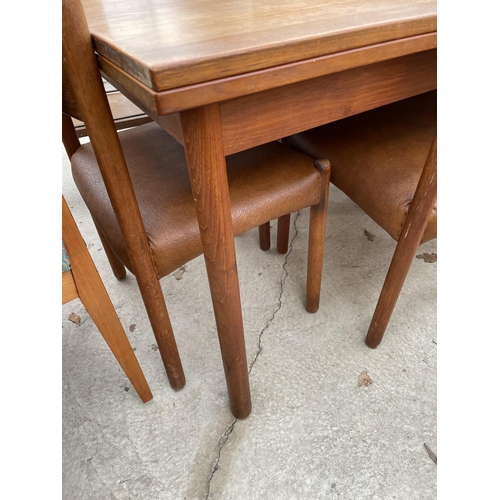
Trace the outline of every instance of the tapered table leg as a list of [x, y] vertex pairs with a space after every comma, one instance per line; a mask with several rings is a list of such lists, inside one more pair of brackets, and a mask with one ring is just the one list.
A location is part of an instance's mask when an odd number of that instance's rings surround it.
[[214, 104], [180, 113], [186, 156], [196, 208], [220, 345], [232, 413], [236, 418], [245, 418], [251, 412], [251, 403], [238, 278], [226, 167], [224, 152], [219, 105]]

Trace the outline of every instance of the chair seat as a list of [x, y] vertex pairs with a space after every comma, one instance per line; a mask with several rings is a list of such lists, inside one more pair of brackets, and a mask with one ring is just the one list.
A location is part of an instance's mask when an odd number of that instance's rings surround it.
[[[289, 138], [289, 145], [295, 149], [309, 155], [315, 159], [326, 158], [331, 162], [331, 182], [348, 196], [368, 215], [391, 235], [397, 241], [410, 206], [431, 144], [436, 131], [437, 97], [433, 91], [298, 134]], [[437, 207], [435, 207], [420, 243], [436, 238], [437, 234]]]
[[[120, 138], [159, 278], [163, 277], [202, 253], [202, 248], [195, 209], [183, 147], [154, 122], [119, 133]], [[277, 142], [273, 142], [254, 149], [226, 157], [234, 233], [239, 234], [266, 222], [305, 207], [317, 204], [321, 198], [321, 179], [310, 158], [294, 151]], [[117, 256], [128, 269], [133, 273], [119, 227], [110, 203], [90, 142], [81, 146], [73, 155], [71, 161], [74, 180], [98, 227]]]

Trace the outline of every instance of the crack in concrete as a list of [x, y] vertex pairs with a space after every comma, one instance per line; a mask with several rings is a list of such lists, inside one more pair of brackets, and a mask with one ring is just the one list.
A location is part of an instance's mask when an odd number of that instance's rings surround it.
[[263, 348], [262, 345], [262, 339], [264, 334], [272, 323], [276, 315], [282, 307], [283, 301], [282, 301], [284, 290], [285, 281], [289, 274], [286, 268], [288, 261], [288, 259], [293, 249], [293, 243], [298, 234], [297, 221], [301, 213], [299, 210], [293, 222], [294, 234], [291, 240], [290, 240], [288, 252], [286, 253], [282, 268], [282, 271], [279, 284], [280, 289], [277, 307], [259, 334], [258, 344], [258, 348], [253, 360], [250, 365], [249, 370], [249, 374], [251, 373], [254, 365], [261, 353]]
[[[282, 308], [283, 302], [282, 300], [283, 296], [285, 282], [289, 274], [286, 268], [288, 262], [288, 258], [293, 249], [293, 243], [298, 234], [297, 221], [302, 212], [298, 211], [293, 223], [294, 233], [290, 241], [288, 251], [285, 256], [279, 283], [280, 289], [277, 306], [263, 328], [259, 334], [258, 345], [257, 351], [250, 365], [248, 373], [250, 375], [255, 364], [263, 349], [262, 342], [263, 335], [268, 329], [278, 312]], [[236, 417], [226, 429], [218, 441], [218, 451], [217, 456], [213, 464], [210, 475], [207, 481], [207, 492], [204, 500], [209, 500], [211, 483], [215, 474], [219, 468], [222, 450], [226, 444], [230, 435], [233, 431], [238, 419]]]
[[216, 459], [213, 464], [210, 476], [207, 482], [207, 492], [204, 500], [208, 500], [210, 493], [210, 488], [212, 480], [219, 467], [220, 457], [221, 459], [221, 453], [223, 448], [227, 442], [230, 434], [231, 434], [238, 419], [234, 418], [234, 419], [219, 439], [218, 444], [218, 451]]

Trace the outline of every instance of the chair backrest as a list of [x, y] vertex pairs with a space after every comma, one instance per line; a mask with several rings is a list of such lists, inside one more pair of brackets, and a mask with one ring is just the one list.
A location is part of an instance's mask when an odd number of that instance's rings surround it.
[[149, 245], [120, 143], [102, 81], [83, 8], [79, 0], [63, 0], [62, 21], [63, 49], [62, 53], [63, 71], [62, 107], [63, 111], [63, 142], [70, 157], [80, 145], [70, 117], [76, 118], [84, 122], [114, 211], [122, 233], [133, 268], [145, 265], [150, 266], [150, 262], [143, 262], [149, 254]]

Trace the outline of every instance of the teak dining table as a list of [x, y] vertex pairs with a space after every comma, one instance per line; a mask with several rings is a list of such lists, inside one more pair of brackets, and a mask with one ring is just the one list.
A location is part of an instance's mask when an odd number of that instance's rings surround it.
[[226, 169], [225, 156], [308, 129], [437, 88], [437, 0], [216, 0], [82, 0], [102, 75], [184, 146], [196, 208], [232, 413], [238, 418], [247, 417], [252, 409]]

